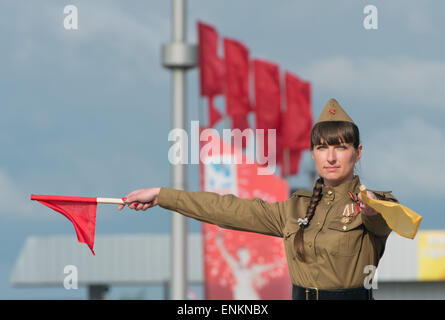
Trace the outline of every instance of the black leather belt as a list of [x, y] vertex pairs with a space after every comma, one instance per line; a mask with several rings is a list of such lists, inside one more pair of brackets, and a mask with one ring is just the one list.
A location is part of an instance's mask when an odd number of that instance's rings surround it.
[[316, 288], [306, 288], [293, 285], [292, 292], [292, 299], [295, 300], [374, 300], [373, 297], [372, 289], [358, 288], [347, 289], [331, 290], [323, 290]]

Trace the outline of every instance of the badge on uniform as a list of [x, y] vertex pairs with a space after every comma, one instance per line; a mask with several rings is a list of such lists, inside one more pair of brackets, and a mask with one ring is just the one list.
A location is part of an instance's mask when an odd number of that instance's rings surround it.
[[345, 207], [341, 221], [344, 225], [350, 223], [357, 214], [360, 213], [360, 207], [359, 205], [360, 201], [358, 198], [357, 194], [354, 194], [350, 192], [348, 192], [349, 195], [353, 203], [347, 204]]

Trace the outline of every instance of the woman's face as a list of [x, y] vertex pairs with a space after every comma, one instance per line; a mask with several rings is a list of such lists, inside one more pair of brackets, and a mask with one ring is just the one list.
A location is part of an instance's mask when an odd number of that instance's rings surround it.
[[361, 158], [362, 147], [361, 143], [356, 150], [351, 143], [336, 145], [315, 145], [312, 153], [312, 157], [315, 163], [316, 169], [320, 177], [324, 178], [324, 184], [328, 186], [335, 186], [353, 179], [354, 164]]

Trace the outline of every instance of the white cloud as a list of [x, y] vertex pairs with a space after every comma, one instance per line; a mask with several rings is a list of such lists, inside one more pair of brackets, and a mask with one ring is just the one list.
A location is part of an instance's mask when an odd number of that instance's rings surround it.
[[[167, 70], [161, 66], [160, 52], [161, 44], [169, 41], [170, 21], [170, 12], [152, 8], [148, 6], [142, 14], [133, 14], [115, 2], [89, 2], [77, 3], [79, 24], [78, 30], [64, 30], [63, 21], [65, 16], [63, 12], [64, 4], [53, 2], [45, 2], [30, 10], [26, 10], [27, 4], [18, 3], [14, 10], [19, 13], [24, 12], [25, 17], [18, 22], [10, 23], [9, 27], [12, 33], [20, 35], [20, 42], [16, 42], [12, 47], [8, 48], [10, 58], [17, 69], [24, 70], [35, 67], [36, 62], [52, 64], [54, 70], [64, 70], [70, 74], [94, 70], [98, 64], [105, 63], [110, 66], [110, 72], [115, 78], [118, 73], [120, 81], [128, 81], [141, 74], [147, 76], [150, 81], [155, 84], [167, 84], [169, 79]], [[99, 56], [101, 61], [96, 61]]]
[[402, 103], [407, 106], [421, 106], [425, 108], [438, 108], [444, 106], [443, 97], [445, 90], [445, 61], [425, 61], [404, 57], [383, 59], [373, 58], [350, 58], [339, 56], [316, 61], [306, 68], [302, 73], [312, 80], [317, 90], [339, 94], [358, 97], [364, 99], [377, 97], [394, 102]]
[[395, 124], [390, 128], [378, 130], [363, 142], [363, 153], [361, 169], [363, 176], [373, 185], [385, 190], [393, 190], [394, 194], [407, 199], [420, 201], [437, 197], [445, 198], [445, 189], [443, 185], [445, 178], [445, 173], [443, 162], [445, 155], [444, 143], [445, 139], [445, 131], [429, 123], [423, 119], [415, 117], [408, 117]]

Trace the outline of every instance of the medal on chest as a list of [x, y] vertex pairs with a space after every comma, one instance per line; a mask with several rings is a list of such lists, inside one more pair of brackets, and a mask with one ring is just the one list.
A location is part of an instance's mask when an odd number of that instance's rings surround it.
[[354, 194], [350, 192], [347, 193], [350, 197], [353, 203], [350, 203], [346, 205], [342, 215], [341, 223], [346, 224], [350, 223], [357, 214], [360, 213], [359, 198], [358, 200], [357, 194]]

